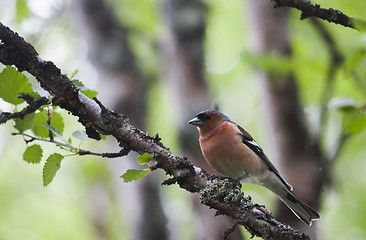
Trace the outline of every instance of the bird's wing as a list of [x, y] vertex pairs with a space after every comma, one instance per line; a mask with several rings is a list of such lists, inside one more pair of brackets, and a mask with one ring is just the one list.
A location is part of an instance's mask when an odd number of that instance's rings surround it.
[[289, 190], [292, 191], [292, 186], [285, 181], [279, 172], [271, 162], [265, 154], [262, 148], [256, 142], [249, 133], [245, 130], [239, 125], [234, 122], [231, 122], [235, 124], [236, 124], [239, 129], [241, 133], [242, 138], [242, 142], [246, 145], [254, 152], [259, 156], [268, 167], [269, 170], [272, 171]]

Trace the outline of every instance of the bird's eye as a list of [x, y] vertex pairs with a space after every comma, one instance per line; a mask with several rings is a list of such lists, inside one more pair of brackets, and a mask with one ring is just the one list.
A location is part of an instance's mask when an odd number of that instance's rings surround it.
[[212, 113], [204, 112], [199, 114], [196, 116], [196, 117], [201, 120], [204, 121], [211, 119], [212, 115], [213, 115]]
[[197, 115], [197, 118], [203, 120], [204, 120], [205, 116], [202, 112], [201, 114]]

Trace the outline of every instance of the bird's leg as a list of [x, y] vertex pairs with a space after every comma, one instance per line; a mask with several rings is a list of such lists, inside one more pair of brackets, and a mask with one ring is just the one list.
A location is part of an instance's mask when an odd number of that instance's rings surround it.
[[232, 188], [234, 188], [234, 189], [238, 187], [239, 185], [241, 189], [241, 186], [242, 188], [240, 181], [245, 178], [250, 176], [248, 175], [250, 174], [244, 174], [244, 175], [234, 180], [232, 184]]

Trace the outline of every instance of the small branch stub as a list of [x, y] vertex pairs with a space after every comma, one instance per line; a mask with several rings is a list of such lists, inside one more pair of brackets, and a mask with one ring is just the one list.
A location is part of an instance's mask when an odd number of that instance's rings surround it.
[[[341, 11], [330, 8], [328, 9], [322, 8], [317, 4], [313, 4], [309, 1], [297, 0], [270, 0], [275, 2], [274, 8], [283, 7], [288, 7], [297, 9], [301, 11], [300, 19], [303, 20], [310, 17], [316, 17], [327, 21], [333, 23], [358, 30], [359, 30], [357, 26], [356, 27], [354, 23], [356, 20], [346, 15]], [[356, 21], [361, 25], [363, 21]]]

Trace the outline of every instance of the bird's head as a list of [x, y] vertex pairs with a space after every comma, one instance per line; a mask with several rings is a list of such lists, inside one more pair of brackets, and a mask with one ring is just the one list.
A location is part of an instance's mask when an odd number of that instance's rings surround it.
[[218, 111], [214, 110], [207, 110], [199, 113], [192, 119], [188, 122], [189, 124], [194, 125], [198, 127], [200, 131], [212, 131], [214, 130], [225, 121], [229, 121], [229, 118], [222, 113]]

